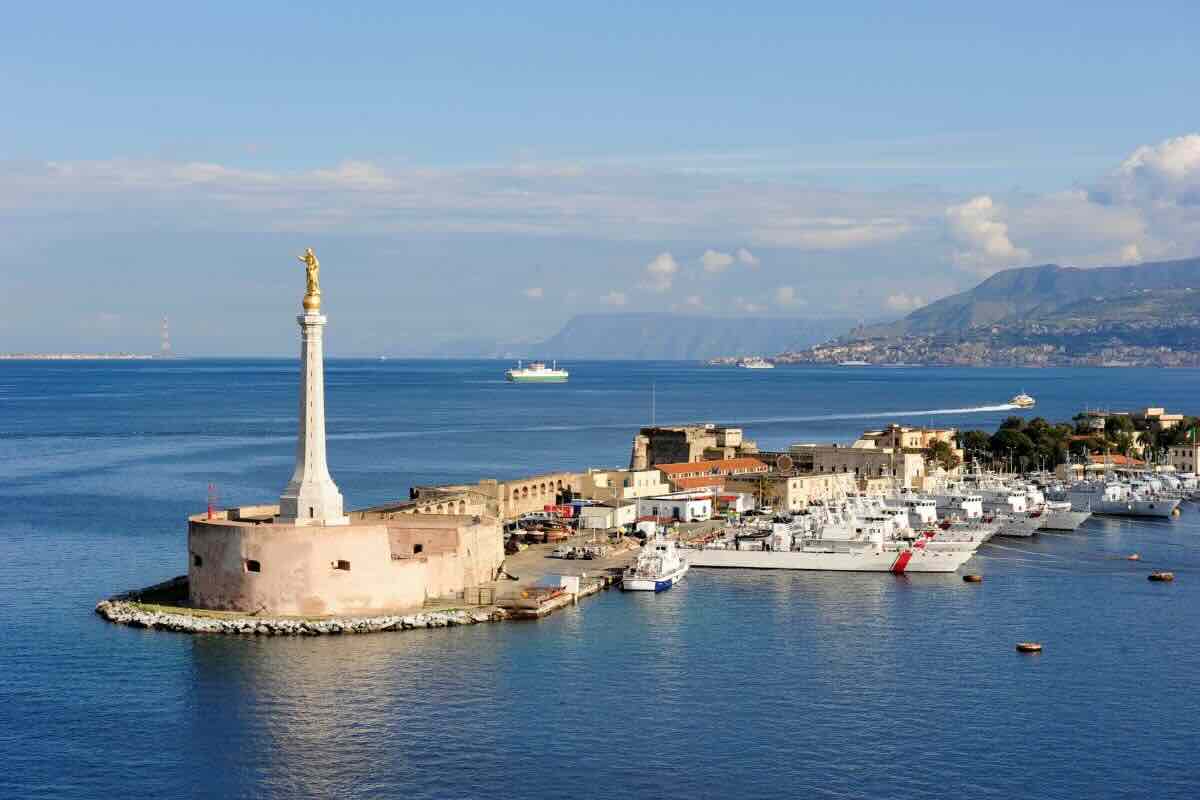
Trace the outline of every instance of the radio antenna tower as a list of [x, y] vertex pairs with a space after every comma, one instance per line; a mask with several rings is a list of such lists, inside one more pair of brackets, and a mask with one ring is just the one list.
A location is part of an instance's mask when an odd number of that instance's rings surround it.
[[162, 320], [161, 331], [160, 357], [165, 359], [174, 357], [170, 341], [168, 316], [164, 316]]

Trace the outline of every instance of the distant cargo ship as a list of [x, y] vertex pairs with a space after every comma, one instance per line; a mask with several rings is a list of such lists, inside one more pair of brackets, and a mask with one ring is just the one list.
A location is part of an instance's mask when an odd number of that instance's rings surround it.
[[556, 361], [549, 369], [544, 362], [532, 362], [525, 368], [520, 360], [516, 368], [507, 370], [505, 376], [507, 381], [518, 383], [556, 383], [567, 382], [569, 375], [568, 371], [557, 368]]

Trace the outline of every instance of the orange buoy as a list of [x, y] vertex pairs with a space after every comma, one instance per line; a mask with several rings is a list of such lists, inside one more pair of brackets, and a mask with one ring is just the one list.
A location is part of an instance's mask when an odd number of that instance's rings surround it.
[[978, 574], [967, 574], [963, 576], [963, 582], [974, 583], [981, 583], [983, 580], [983, 576]]
[[1140, 554], [1134, 553], [1127, 556], [1127, 560], [1134, 561], [1140, 561]]
[[1155, 582], [1170, 582], [1174, 580], [1174, 576], [1173, 572], [1165, 571], [1152, 572], [1148, 577], [1149, 580]]
[[1016, 651], [1023, 653], [1040, 653], [1042, 650], [1042, 644], [1035, 642], [1020, 642], [1016, 644]]

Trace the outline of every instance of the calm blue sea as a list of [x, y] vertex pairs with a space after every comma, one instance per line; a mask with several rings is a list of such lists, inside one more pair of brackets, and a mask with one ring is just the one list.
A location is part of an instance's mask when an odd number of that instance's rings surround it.
[[[294, 361], [182, 360], [162, 363], [0, 363], [0, 798], [333, 797], [343, 798], [674, 797], [988, 798], [1196, 797], [1200, 790], [1200, 509], [1191, 505], [1173, 522], [1094, 521], [1078, 533], [989, 546], [969, 568], [987, 575], [978, 587], [951, 576], [834, 575], [695, 571], [677, 589], [653, 598], [611, 592], [540, 622], [370, 636], [288, 640], [208, 638], [133, 630], [104, 623], [91, 612], [98, 598], [185, 572], [185, 515], [203, 508], [211, 482], [225, 505], [272, 500], [291, 474], [298, 368]], [[1062, 420], [1087, 405], [1200, 411], [1200, 371], [786, 368], [757, 372], [672, 363], [577, 363], [567, 385], [507, 386], [499, 362], [329, 361], [327, 373], [331, 469], [351, 506], [406, 496], [409, 485], [627, 462], [634, 429], [650, 420], [653, 383], [658, 422], [709, 421], [742, 424], [763, 447], [852, 438], [865, 427], [890, 421], [992, 428], [1010, 411], [976, 411], [1025, 390], [1039, 399], [1036, 413]], [[1019, 657], [1012, 645], [1029, 638], [1046, 644], [1041, 657]], [[1175, 570], [1175, 584], [1150, 584], [1144, 576], [1155, 567]]]

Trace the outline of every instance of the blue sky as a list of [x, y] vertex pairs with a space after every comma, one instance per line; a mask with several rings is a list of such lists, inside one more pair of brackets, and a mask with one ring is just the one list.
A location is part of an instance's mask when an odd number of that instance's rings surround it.
[[[658, 4], [368, 5], [348, 12], [326, 4], [131, 4], [12, 5], [0, 30], [0, 218], [2, 311], [0, 350], [148, 348], [161, 314], [171, 313], [179, 349], [197, 353], [289, 353], [293, 253], [317, 245], [339, 334], [331, 331], [331, 350], [410, 352], [460, 336], [538, 339], [579, 311], [672, 310], [692, 313], [887, 316], [968, 286], [1000, 268], [1050, 261], [1089, 266], [1195, 255], [1200, 239], [1200, 154], [1196, 4], [881, 4]], [[228, 299], [199, 313], [197, 295]]]

